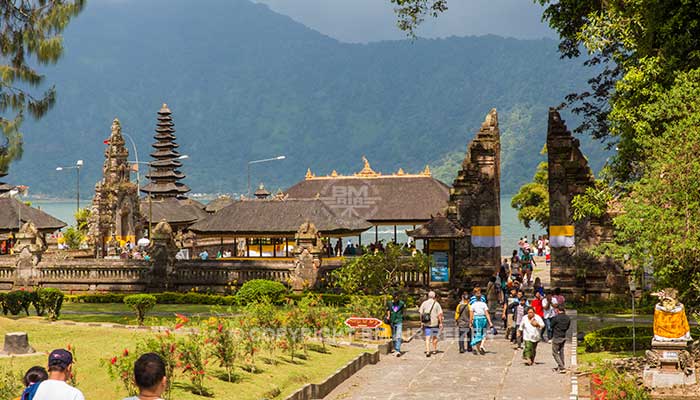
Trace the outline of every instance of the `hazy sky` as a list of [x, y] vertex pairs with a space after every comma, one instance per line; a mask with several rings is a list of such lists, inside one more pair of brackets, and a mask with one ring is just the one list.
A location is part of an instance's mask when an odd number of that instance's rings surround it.
[[[406, 35], [396, 28], [396, 18], [390, 0], [252, 0], [257, 2], [266, 4], [274, 11], [286, 15], [303, 24], [324, 34], [345, 42], [363, 42], [402, 38]], [[503, 36], [528, 39], [546, 37], [556, 38], [556, 34], [545, 24], [541, 22], [542, 7], [529, 0], [447, 0], [448, 10], [437, 18], [427, 17], [417, 35], [424, 37], [436, 37], [493, 34]]]

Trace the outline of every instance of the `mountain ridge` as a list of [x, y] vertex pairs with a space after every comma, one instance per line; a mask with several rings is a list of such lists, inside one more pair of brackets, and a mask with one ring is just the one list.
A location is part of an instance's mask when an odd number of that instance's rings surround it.
[[[100, 179], [104, 145], [113, 117], [119, 117], [124, 131], [135, 139], [141, 161], [148, 159], [157, 112], [163, 102], [171, 107], [181, 153], [190, 155], [182, 169], [193, 192], [244, 192], [247, 161], [285, 154], [285, 161], [254, 165], [252, 172], [252, 186], [262, 180], [270, 189], [284, 188], [303, 178], [308, 167], [318, 174], [356, 172], [361, 167], [360, 157], [366, 154], [375, 170], [388, 173], [398, 170], [419, 171], [454, 151], [463, 151], [492, 106], [499, 110], [503, 141], [502, 192], [512, 193], [533, 175], [546, 132], [547, 107], [559, 104], [565, 95], [583, 86], [584, 69], [572, 61], [559, 59], [555, 40], [501, 38], [494, 35], [365, 43], [343, 43], [248, 0], [208, 1], [205, 10], [182, 0], [92, 4], [65, 30], [65, 55], [56, 66], [43, 69], [48, 81], [57, 85], [58, 105], [39, 122], [25, 121], [25, 156], [11, 165], [6, 181], [30, 185], [33, 192], [70, 196], [75, 177], [56, 172], [54, 167], [85, 159], [80, 186], [90, 188]], [[600, 145], [582, 137], [583, 148], [596, 169], [605, 157]]]

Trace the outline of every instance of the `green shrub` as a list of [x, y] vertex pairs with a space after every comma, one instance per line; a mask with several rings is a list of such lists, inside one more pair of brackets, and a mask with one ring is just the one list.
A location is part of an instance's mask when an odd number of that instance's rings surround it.
[[[40, 288], [35, 293], [35, 297], [37, 297], [39, 303], [43, 311], [45, 311], [49, 320], [57, 320], [59, 317], [64, 298], [64, 294], [59, 289], [53, 288]], [[42, 311], [42, 314], [36, 314], [39, 315], [43, 315]]]
[[[586, 352], [595, 352], [608, 351], [615, 352], [632, 350], [633, 346], [632, 326], [616, 326], [603, 328], [589, 333], [584, 336], [584, 345]], [[648, 326], [635, 327], [636, 349], [650, 349], [653, 336], [653, 328]], [[692, 335], [697, 335], [700, 331], [697, 327], [690, 330]]]
[[33, 297], [34, 297], [32, 293], [22, 290], [18, 290], [16, 291], [12, 291], [5, 294], [3, 304], [3, 310], [6, 315], [8, 310], [12, 315], [18, 315], [24, 310], [27, 316], [29, 316], [29, 307], [31, 306]]
[[266, 299], [275, 304], [280, 304], [284, 299], [287, 289], [282, 283], [268, 280], [257, 279], [246, 282], [237, 293], [237, 299], [239, 304], [244, 305], [254, 302], [262, 301]]
[[152, 295], [146, 294], [136, 294], [124, 297], [124, 303], [128, 305], [136, 312], [137, 319], [139, 325], [143, 325], [145, 316], [147, 312], [151, 310], [155, 306], [156, 302], [156, 297]]
[[35, 291], [31, 293], [31, 299], [32, 305], [33, 305], [37, 316], [43, 316], [45, 313], [45, 309], [43, 304], [40, 300], [38, 294], [40, 288]]
[[123, 294], [109, 293], [100, 293], [98, 294], [90, 294], [70, 295], [66, 296], [66, 300], [71, 302], [82, 303], [92, 303], [96, 304], [113, 303], [123, 303], [123, 299], [128, 295]]

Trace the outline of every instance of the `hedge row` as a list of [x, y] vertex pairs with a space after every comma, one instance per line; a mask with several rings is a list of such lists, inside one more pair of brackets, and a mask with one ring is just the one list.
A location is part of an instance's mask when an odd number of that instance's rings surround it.
[[[152, 295], [156, 298], [157, 304], [193, 304], [216, 305], [232, 305], [237, 304], [235, 296], [212, 295], [193, 292], [182, 293], [173, 292], [153, 293]], [[75, 303], [91, 303], [95, 304], [112, 303], [124, 303], [124, 299], [129, 294], [123, 294], [105, 293], [103, 294], [88, 294], [70, 295], [66, 296], [66, 300]]]
[[[151, 294], [156, 298], [157, 304], [193, 304], [216, 305], [238, 305], [238, 296], [226, 295], [218, 295], [204, 294], [192, 292], [185, 293], [169, 292]], [[90, 294], [66, 295], [66, 301], [77, 303], [90, 303], [94, 304], [113, 303], [124, 303], [124, 298], [129, 294], [121, 294], [106, 293], [102, 294]], [[320, 294], [321, 299], [326, 306], [343, 307], [350, 303], [350, 295], [332, 294]], [[306, 296], [305, 294], [285, 294], [282, 299], [282, 302], [289, 300], [297, 302]]]
[[[609, 327], [600, 329], [589, 333], [584, 336], [584, 344], [586, 352], [594, 352], [609, 351], [613, 352], [626, 351], [631, 351], [633, 347], [633, 334], [631, 326], [618, 326], [616, 327]], [[650, 349], [653, 336], [653, 328], [648, 326], [635, 328], [636, 346], [637, 350], [644, 349]], [[700, 329], [694, 327], [691, 331], [691, 335], [695, 336], [700, 334]]]
[[33, 291], [16, 290], [5, 293], [0, 293], [0, 306], [4, 315], [10, 314], [15, 315], [19, 315], [23, 310], [28, 317], [29, 315], [29, 307], [33, 306], [37, 316], [47, 315], [48, 319], [56, 320], [60, 316], [60, 312], [64, 299], [64, 295], [60, 290], [53, 288], [38, 288]]

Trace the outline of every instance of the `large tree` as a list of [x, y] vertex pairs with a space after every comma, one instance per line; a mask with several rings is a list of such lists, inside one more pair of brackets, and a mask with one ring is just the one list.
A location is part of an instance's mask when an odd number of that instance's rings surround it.
[[52, 107], [56, 99], [56, 92], [54, 86], [44, 89], [39, 88], [44, 82], [44, 78], [34, 67], [38, 64], [49, 64], [57, 62], [63, 51], [61, 34], [71, 19], [83, 9], [86, 0], [0, 0], [0, 131], [2, 135], [0, 142], [0, 173], [6, 172], [11, 161], [20, 157], [22, 153], [22, 135], [19, 129], [26, 113], [35, 118], [40, 118]]

